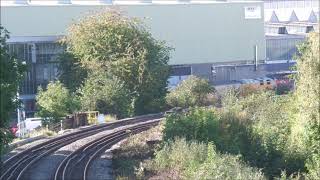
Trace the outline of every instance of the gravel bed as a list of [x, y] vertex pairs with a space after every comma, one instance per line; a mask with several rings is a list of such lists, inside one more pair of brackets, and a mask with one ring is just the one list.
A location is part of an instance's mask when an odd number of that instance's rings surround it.
[[[28, 178], [25, 179], [29, 179], [34, 180], [52, 179], [54, 176], [55, 169], [57, 168], [59, 164], [66, 156], [70, 154], [77, 149], [86, 144], [94, 140], [104, 136], [113, 132], [119, 130], [123, 129], [127, 127], [134, 126], [132, 125], [127, 125], [129, 126], [124, 126], [110, 130], [107, 130], [96, 134], [76, 141], [61, 148], [54, 153], [42, 159], [35, 165], [26, 172]], [[99, 177], [100, 180], [101, 179], [110, 179], [110, 176], [106, 175], [106, 169], [104, 169], [104, 171], [103, 176]], [[109, 166], [109, 162], [103, 161], [103, 166], [100, 167], [107, 167]], [[98, 177], [96, 177], [92, 179], [97, 179]], [[110, 163], [110, 167], [111, 169], [111, 165]], [[136, 125], [138, 124], [133, 124]]]
[[108, 180], [113, 179], [113, 175], [112, 170], [113, 172], [112, 163], [112, 152], [114, 149], [118, 149], [124, 140], [121, 141], [114, 145], [109, 149], [108, 149], [103, 153], [100, 156], [100, 157], [93, 161], [93, 162], [90, 167], [88, 175], [88, 180]]
[[[19, 141], [15, 143], [10, 144], [9, 146], [15, 146], [15, 144], [21, 144], [23, 145], [18, 145], [18, 147], [15, 147], [11, 150], [5, 154], [1, 157], [2, 161], [4, 161], [8, 159], [16, 154], [21, 152], [25, 150], [33, 147], [39, 144], [54, 138], [67, 134], [79, 131], [83, 129], [83, 128], [87, 128], [89, 126], [83, 126], [76, 129], [67, 129], [61, 132], [60, 131], [58, 135], [47, 137], [49, 136], [43, 136], [39, 138], [29, 138]], [[32, 140], [33, 139], [35, 140]], [[26, 142], [23, 142], [24, 141]]]
[[41, 139], [39, 139], [28, 143], [24, 145], [18, 147], [5, 154], [2, 156], [2, 160], [4, 161], [8, 159], [16, 154], [21, 152], [32, 147], [44, 142], [50, 139], [49, 137], [44, 137]]

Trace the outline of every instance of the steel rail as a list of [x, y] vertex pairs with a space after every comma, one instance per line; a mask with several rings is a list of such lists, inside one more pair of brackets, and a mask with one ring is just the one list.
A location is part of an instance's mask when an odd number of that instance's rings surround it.
[[121, 126], [134, 124], [154, 119], [158, 119], [163, 117], [162, 113], [154, 114], [129, 118], [110, 123], [88, 127], [82, 129], [76, 132], [69, 133], [49, 140], [45, 142], [39, 144], [21, 152], [13, 156], [7, 160], [3, 163], [2, 172], [0, 178], [0, 180], [9, 180], [13, 179], [22, 178], [27, 169], [31, 167], [35, 163], [47, 155], [59, 149], [64, 146], [82, 138], [90, 136], [96, 134], [105, 130], [113, 129]]
[[[94, 157], [95, 157], [109, 146], [110, 146], [129, 136], [129, 134], [134, 134], [146, 130], [159, 123], [160, 120], [152, 120], [154, 121], [136, 125], [122, 129], [99, 138], [86, 144], [79, 148], [68, 156], [61, 162], [56, 170], [54, 180], [82, 179], [84, 179], [88, 171], [88, 168]], [[84, 172], [82, 177], [80, 172]]]

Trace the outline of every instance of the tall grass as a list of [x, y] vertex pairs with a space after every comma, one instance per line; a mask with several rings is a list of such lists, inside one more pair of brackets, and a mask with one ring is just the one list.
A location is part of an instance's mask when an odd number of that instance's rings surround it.
[[[214, 180], [229, 179], [245, 180], [250, 179], [260, 180], [265, 178], [262, 172], [255, 168], [250, 167], [240, 160], [241, 159], [237, 156], [226, 154], [221, 154], [216, 151], [213, 143], [209, 143], [207, 144], [194, 141], [187, 141], [184, 139], [177, 138], [171, 141], [170, 141], [164, 145], [163, 149], [157, 152], [155, 159], [147, 164], [147, 170], [156, 172], [165, 176], [165, 173], [168, 173], [171, 178], [184, 179], [210, 179]], [[172, 177], [173, 174], [176, 177]]]

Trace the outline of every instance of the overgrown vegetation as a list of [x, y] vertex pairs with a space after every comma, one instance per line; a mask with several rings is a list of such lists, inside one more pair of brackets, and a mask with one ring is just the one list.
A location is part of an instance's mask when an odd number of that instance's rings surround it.
[[[167, 83], [169, 72], [168, 60], [171, 49], [164, 42], [154, 39], [143, 23], [140, 19], [127, 17], [117, 11], [111, 9], [104, 12], [95, 14], [86, 17], [70, 26], [66, 37], [63, 42], [67, 47], [70, 55], [68, 58], [70, 63], [65, 63], [62, 65], [68, 74], [75, 72], [75, 74], [81, 74], [81, 77], [89, 77], [84, 81], [75, 81], [71, 83], [67, 80], [62, 80], [62, 82], [66, 82], [71, 89], [86, 81], [82, 91], [82, 97], [92, 97], [87, 90], [89, 85], [94, 89], [110, 89], [111, 84], [105, 84], [106, 81], [110, 82], [114, 80], [119, 84], [115, 87], [122, 91], [116, 96], [113, 91], [103, 97], [99, 97], [94, 104], [99, 104], [96, 106], [90, 106], [96, 110], [115, 113], [120, 117], [131, 115], [137, 115], [161, 111], [165, 105], [165, 99]], [[123, 103], [119, 96], [124, 94], [122, 92], [126, 93], [125, 97], [129, 99], [129, 103]], [[67, 76], [61, 76], [62, 79], [67, 79]], [[92, 77], [100, 77], [97, 79], [92, 79]], [[98, 82], [101, 78], [106, 80]], [[117, 96], [119, 98], [108, 98]], [[112, 105], [117, 105], [117, 107], [112, 107]], [[71, 67], [75, 65], [76, 69]], [[107, 90], [103, 93], [109, 93]], [[130, 107], [126, 106], [130, 103]], [[83, 72], [87, 73], [84, 76]]]
[[163, 128], [162, 124], [159, 125], [144, 132], [131, 136], [122, 142], [120, 148], [113, 151], [113, 160], [112, 164], [114, 171], [114, 175], [115, 179], [137, 179], [145, 177], [144, 172], [144, 168], [142, 165], [144, 161], [154, 156], [155, 150], [159, 149], [160, 142], [162, 138], [162, 134], [161, 132]]
[[180, 107], [184, 108], [198, 106], [202, 106], [206, 105], [213, 104], [215, 100], [215, 96], [212, 96], [214, 89], [209, 83], [207, 80], [194, 76], [189, 76], [186, 80], [182, 81], [178, 86], [169, 93], [167, 94], [166, 99], [168, 105], [172, 107]]
[[[0, 25], [0, 97], [0, 155], [2, 155], [4, 146], [10, 142], [12, 138], [12, 134], [8, 129], [9, 122], [11, 113], [19, 106], [19, 102], [17, 98], [18, 88], [23, 76], [25, 69], [25, 65], [21, 62], [24, 60], [18, 60], [9, 54], [8, 51], [6, 42], [9, 37], [9, 32], [5, 28]], [[1, 165], [1, 159], [0, 161], [0, 167]]]
[[38, 109], [37, 116], [44, 117], [44, 120], [43, 125], [60, 122], [58, 121], [62, 119], [67, 115], [72, 113], [76, 110], [79, 109], [79, 102], [75, 96], [74, 94], [70, 93], [68, 89], [61, 83], [58, 81], [56, 82], [52, 82], [48, 84], [47, 89], [48, 90], [44, 90], [40, 87], [38, 90], [38, 93], [36, 97], [37, 105]]
[[307, 166], [309, 173], [310, 179], [320, 179], [320, 82], [320, 56], [319, 52], [320, 48], [319, 43], [319, 33], [312, 33], [307, 40], [299, 49], [301, 55], [297, 61], [297, 67], [298, 75], [296, 81], [297, 89], [295, 93], [297, 102], [296, 103], [298, 114], [296, 115], [299, 122], [302, 124], [304, 135], [307, 138], [306, 145], [311, 152], [310, 157], [309, 155]]
[[85, 80], [84, 84], [79, 91], [80, 96], [79, 96], [81, 104], [81, 109], [85, 111], [96, 110], [104, 114], [109, 114], [116, 115], [117, 119], [127, 117], [131, 115], [133, 110], [132, 110], [129, 92], [122, 81], [115, 77], [111, 79], [112, 78], [105, 78], [105, 76], [100, 74], [92, 74]]
[[223, 109], [209, 108], [196, 108], [191, 110], [186, 114], [175, 114], [167, 117], [164, 132], [165, 139], [173, 140], [176, 137], [184, 137], [188, 140], [194, 140], [202, 142], [214, 141], [218, 151], [222, 153], [230, 153], [236, 155], [240, 154], [243, 160], [247, 162], [254, 167], [263, 168], [263, 172], [270, 177], [280, 176], [281, 170], [285, 170], [289, 174], [304, 170], [304, 163], [306, 156], [305, 152], [290, 144], [290, 119], [287, 114], [281, 113], [278, 114], [274, 112], [283, 110], [287, 102], [285, 98], [276, 97], [270, 93], [267, 92], [259, 94], [255, 94], [245, 97], [236, 97], [236, 94], [229, 93], [223, 101]]
[[80, 88], [81, 85], [83, 85], [88, 73], [86, 69], [82, 67], [78, 59], [76, 59], [72, 53], [68, 52], [64, 52], [64, 53], [60, 55], [58, 59], [59, 61], [59, 78], [60, 82], [64, 84], [67, 89], [71, 92], [75, 92], [76, 90]]
[[147, 170], [155, 172], [165, 179], [214, 179], [218, 180], [223, 179], [234, 179], [241, 180], [254, 179], [256, 180], [265, 179], [262, 173], [257, 169], [250, 167], [240, 160], [239, 157], [226, 154], [221, 154], [217, 152], [213, 143], [206, 144], [193, 141], [187, 141], [184, 139], [176, 139], [164, 144], [162, 149], [156, 153], [155, 159], [146, 163], [145, 166]]

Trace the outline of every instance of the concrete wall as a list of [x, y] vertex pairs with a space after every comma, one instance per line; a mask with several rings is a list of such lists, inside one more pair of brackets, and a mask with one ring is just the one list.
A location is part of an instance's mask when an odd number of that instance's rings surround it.
[[[258, 65], [257, 67], [253, 64], [249, 64], [227, 65], [217, 65], [205, 63], [203, 64], [194, 64], [190, 65], [192, 70], [192, 74], [209, 80], [209, 82], [215, 85], [218, 85], [231, 83], [234, 81], [238, 81], [242, 79], [252, 79], [260, 77], [264, 77], [271, 74], [278, 72], [286, 71], [290, 71], [294, 64], [296, 63], [292, 62], [283, 62], [274, 64], [269, 64], [263, 63]], [[211, 68], [214, 65], [216, 74], [213, 74]]]
[[[171, 46], [175, 48], [169, 64], [184, 64], [207, 63], [253, 60], [253, 53], [252, 49], [254, 45], [258, 45], [258, 60], [265, 60], [265, 44], [263, 14], [263, 2], [208, 2], [204, 3], [160, 4], [103, 5], [43, 5], [1, 6], [1, 24], [7, 28], [11, 33], [12, 38], [21, 39], [33, 37], [37, 38], [42, 37], [54, 37], [64, 35], [68, 26], [79, 18], [88, 14], [93, 11], [100, 11], [109, 8], [116, 8], [128, 13], [130, 16], [141, 17], [146, 17], [145, 22], [149, 26], [152, 33], [157, 39], [164, 40]], [[250, 6], [261, 6], [261, 18], [255, 19], [245, 19], [245, 7]]]

